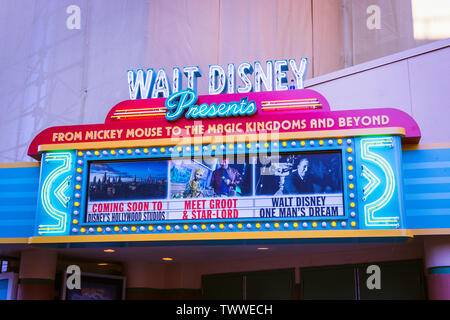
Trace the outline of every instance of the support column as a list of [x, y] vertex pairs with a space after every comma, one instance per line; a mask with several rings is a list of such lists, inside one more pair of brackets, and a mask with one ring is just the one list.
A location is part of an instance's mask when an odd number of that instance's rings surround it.
[[428, 298], [431, 300], [450, 300], [450, 236], [432, 236], [425, 238], [424, 246], [425, 252], [425, 262], [427, 270]]
[[54, 284], [56, 270], [57, 256], [56, 252], [45, 250], [40, 250], [34, 249], [21, 252], [18, 293], [17, 300], [53, 300], [55, 295]]

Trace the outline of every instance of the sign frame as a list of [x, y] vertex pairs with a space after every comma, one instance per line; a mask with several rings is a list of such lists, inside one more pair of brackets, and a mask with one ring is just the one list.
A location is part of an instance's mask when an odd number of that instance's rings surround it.
[[[77, 226], [85, 228], [103, 226], [113, 226], [128, 227], [133, 225], [137, 228], [145, 225], [147, 230], [151, 224], [157, 229], [159, 225], [163, 226], [175, 224], [191, 225], [198, 224], [216, 224], [225, 223], [229, 224], [250, 223], [279, 223], [288, 222], [307, 223], [311, 225], [315, 221], [322, 229], [338, 228], [342, 227], [342, 222], [347, 221], [356, 208], [356, 202], [344, 195], [350, 191], [348, 177], [354, 169], [349, 170], [350, 165], [344, 165], [354, 161], [351, 155], [355, 153], [351, 147], [354, 143], [353, 139], [349, 138], [344, 141], [343, 139], [332, 139], [324, 140], [320, 139], [304, 141], [304, 140], [284, 142], [285, 146], [281, 142], [281, 148], [273, 145], [280, 146], [279, 142], [268, 142], [252, 144], [230, 144], [225, 148], [216, 145], [216, 150], [212, 150], [212, 146], [203, 146], [199, 149], [209, 148], [212, 152], [207, 155], [220, 157], [232, 155], [246, 155], [257, 156], [259, 150], [266, 154], [266, 152], [275, 151], [282, 154], [304, 153], [313, 152], [314, 154], [324, 151], [339, 151], [342, 165], [342, 194], [344, 215], [337, 217], [312, 217], [256, 218], [213, 219], [183, 220], [160, 220], [153, 222], [122, 222], [118, 223], [112, 222], [96, 223], [86, 222], [89, 183], [88, 178], [89, 163], [102, 162], [138, 160], [174, 160], [187, 158], [185, 153], [177, 151], [173, 154], [166, 153], [162, 154], [161, 149], [156, 152], [146, 152], [140, 148], [115, 151], [112, 155], [110, 150], [78, 152], [77, 163], [83, 163], [77, 167], [84, 173], [78, 176], [82, 178], [82, 183], [80, 195], [80, 218], [76, 225], [72, 224], [72, 228]], [[322, 227], [322, 223], [330, 222], [335, 219], [340, 225], [333, 226]], [[194, 151], [191, 155], [201, 157], [206, 154], [198, 154]], [[357, 184], [357, 178], [353, 176], [353, 185]], [[183, 147], [184, 149], [189, 148], [195, 151], [195, 147]], [[351, 203], [355, 203], [355, 207], [351, 208]], [[168, 197], [165, 201], [171, 201]], [[350, 162], [348, 157], [352, 158]]]

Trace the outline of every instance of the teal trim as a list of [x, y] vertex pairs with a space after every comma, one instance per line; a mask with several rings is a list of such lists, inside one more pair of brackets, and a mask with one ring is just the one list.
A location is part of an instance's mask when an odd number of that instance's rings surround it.
[[[33, 225], [34, 223], [34, 219], [11, 219], [9, 220], [2, 220], [1, 223], [4, 226], [8, 226], [15, 225], [13, 226], [24, 225]], [[1, 225], [0, 227], [1, 229]]]
[[405, 200], [433, 200], [446, 199], [450, 199], [450, 192], [444, 193], [440, 193], [436, 192], [438, 193], [428, 193], [416, 194], [412, 195], [410, 194], [405, 197]]
[[[39, 179], [33, 178], [2, 178], [0, 181], [0, 185], [19, 184], [31, 184], [38, 183], [39, 181]], [[17, 168], [17, 170], [19, 169], [21, 168]]]
[[21, 218], [34, 218], [34, 216], [36, 212], [36, 205], [23, 206], [17, 205], [15, 206], [12, 204], [8, 206], [0, 206], [0, 211], [1, 219], [0, 221], [3, 221], [3, 219], [13, 219], [18, 217], [19, 214]]
[[445, 266], [443, 267], [433, 267], [428, 269], [428, 274], [432, 275], [445, 274], [449, 274], [450, 276], [450, 266]]
[[35, 224], [35, 220], [38, 196], [40, 171], [40, 167], [14, 167], [12, 168], [0, 168], [0, 237], [30, 237], [33, 233], [33, 229]]
[[33, 192], [35, 193], [35, 197], [37, 197], [38, 193], [39, 185], [37, 181], [35, 184], [18, 184], [12, 185], [14, 184], [4, 185], [0, 185], [0, 193], [7, 192], [24, 192], [22, 191], [29, 192]]
[[0, 282], [0, 300], [7, 300], [8, 296], [8, 291], [9, 281], [11, 280], [7, 279], [1, 279]]
[[402, 152], [403, 158], [404, 206], [406, 210], [406, 229], [415, 229], [450, 228], [450, 148], [448, 149], [408, 150]]
[[432, 216], [441, 215], [448, 216], [449, 214], [449, 209], [447, 208], [443, 208], [445, 209], [414, 209], [408, 210], [408, 216]]
[[415, 184], [445, 184], [450, 183], [450, 177], [426, 177], [424, 178], [413, 178], [405, 179], [404, 182], [406, 185]]
[[450, 168], [450, 161], [438, 161], [434, 162], [430, 161], [432, 162], [409, 163], [405, 164], [403, 168], [406, 170], [426, 169], [443, 168]]
[[25, 196], [12, 198], [14, 197], [8, 198], [0, 198], [0, 205], [1, 207], [5, 207], [17, 205], [17, 203], [21, 203], [22, 206], [31, 206], [33, 207], [33, 211], [35, 211], [37, 200], [37, 193], [35, 197], [27, 197]]
[[2, 192], [0, 195], [0, 199], [3, 198], [9, 199], [12, 198], [21, 198], [25, 197], [36, 198], [37, 200], [37, 193], [36, 191], [20, 192], [14, 191], [16, 192]]
[[445, 185], [441, 184], [435, 184], [437, 185], [429, 184], [419, 185], [421, 184], [417, 185], [409, 185], [404, 188], [406, 194], [421, 193], [424, 189], [429, 193], [450, 192], [450, 184]]

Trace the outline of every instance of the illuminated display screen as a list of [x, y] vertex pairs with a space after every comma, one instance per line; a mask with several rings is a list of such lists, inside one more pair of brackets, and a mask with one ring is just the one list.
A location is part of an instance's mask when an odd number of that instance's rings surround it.
[[270, 155], [247, 155], [240, 158], [230, 158], [208, 157], [199, 159], [193, 158], [182, 158], [174, 160], [148, 160], [100, 162], [94, 161], [89, 163], [89, 176], [88, 193], [85, 219], [85, 223], [121, 223], [150, 222], [170, 220], [214, 220], [278, 218], [309, 218], [344, 217], [342, 175], [342, 155], [340, 150], [328, 151]]

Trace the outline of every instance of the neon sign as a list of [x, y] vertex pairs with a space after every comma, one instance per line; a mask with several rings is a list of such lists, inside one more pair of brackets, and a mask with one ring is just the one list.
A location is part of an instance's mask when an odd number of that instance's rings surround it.
[[65, 233], [66, 231], [67, 213], [70, 197], [66, 195], [69, 190], [70, 182], [72, 178], [72, 156], [70, 152], [59, 152], [57, 153], [50, 153], [46, 154], [45, 161], [49, 165], [52, 163], [62, 163], [51, 170], [46, 177], [42, 185], [41, 194], [41, 202], [42, 208], [46, 215], [53, 223], [39, 225], [39, 233]]
[[172, 121], [179, 119], [187, 109], [185, 116], [187, 119], [208, 118], [225, 117], [246, 116], [250, 116], [256, 113], [257, 109], [255, 101], [248, 102], [247, 97], [243, 97], [239, 102], [235, 101], [226, 103], [218, 103], [220, 104], [213, 103], [209, 104], [205, 103], [198, 105], [195, 104], [198, 98], [196, 92], [190, 89], [188, 89], [173, 94], [166, 100], [165, 105], [167, 109], [166, 116], [165, 114], [167, 120]]
[[366, 138], [361, 140], [361, 159], [370, 163], [381, 171], [384, 177], [384, 182], [381, 186], [381, 179], [372, 171], [368, 169], [367, 165], [362, 165], [362, 176], [369, 181], [363, 188], [363, 201], [366, 201], [378, 188], [385, 187], [376, 195], [375, 200], [364, 205], [364, 209], [365, 225], [369, 227], [380, 226], [391, 226], [398, 227], [399, 220], [400, 216], [387, 216], [384, 214], [380, 216], [375, 213], [386, 207], [393, 197], [396, 187], [395, 175], [391, 165], [379, 152], [374, 152], [373, 149], [393, 149], [393, 140], [391, 137], [381, 138]]
[[[291, 71], [292, 75], [291, 82], [296, 89], [303, 89], [308, 65], [308, 58], [302, 58], [298, 66], [295, 59], [267, 61], [265, 69], [260, 61], [256, 61], [253, 65], [247, 62], [240, 63], [237, 68], [233, 63], [227, 64], [226, 72], [222, 66], [215, 64], [209, 66], [208, 83], [208, 92], [210, 95], [240, 93], [259, 92], [264, 91], [282, 91], [292, 89], [287, 85], [288, 81], [288, 76], [287, 71]], [[197, 78], [202, 77], [202, 72], [199, 66], [184, 67], [182, 72], [179, 67], [174, 67], [172, 75], [172, 86], [165, 70], [161, 67], [156, 73], [153, 68], [132, 70], [128, 70], [127, 74], [130, 100], [143, 99], [158, 98], [162, 97], [167, 98], [171, 94], [183, 90], [182, 85], [182, 73], [186, 76], [187, 84], [186, 88], [197, 92]], [[237, 74], [242, 84], [237, 85], [236, 78]]]

